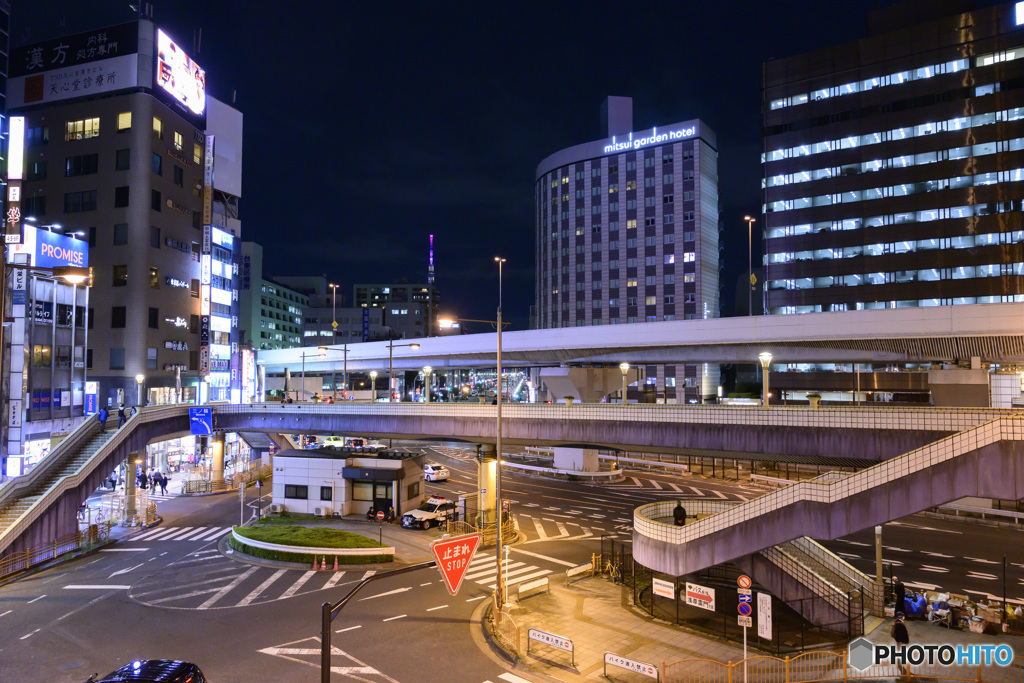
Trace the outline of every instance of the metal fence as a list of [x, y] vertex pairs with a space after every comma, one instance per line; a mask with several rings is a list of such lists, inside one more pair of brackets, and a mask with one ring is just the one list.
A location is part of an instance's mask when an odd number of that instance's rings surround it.
[[[874, 680], [899, 677], [900, 673], [894, 665], [875, 665], [861, 672], [847, 665], [847, 655], [833, 652], [817, 651], [790, 657], [757, 656], [736, 662], [722, 662], [705, 659], [688, 659], [662, 664], [663, 683], [738, 683], [744, 680], [748, 683], [817, 683], [856, 680]], [[1024, 668], [1018, 657], [1010, 666], [950, 666], [908, 665], [905, 679], [921, 679], [978, 683], [1021, 683], [1024, 679]]]
[[494, 616], [494, 626], [495, 632], [499, 638], [512, 648], [517, 655], [520, 653], [520, 630], [510, 615], [503, 610], [501, 611], [491, 612]]
[[84, 550], [109, 540], [111, 524], [108, 522], [103, 524], [93, 524], [84, 532], [78, 531], [32, 547], [26, 550], [13, 553], [0, 559], [0, 578], [5, 578], [18, 574], [44, 562], [56, 559], [63, 555]]

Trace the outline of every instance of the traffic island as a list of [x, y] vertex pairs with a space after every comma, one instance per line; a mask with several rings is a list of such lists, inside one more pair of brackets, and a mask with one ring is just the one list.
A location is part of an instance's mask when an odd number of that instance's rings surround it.
[[337, 529], [276, 524], [278, 525], [233, 528], [228, 544], [234, 551], [254, 557], [276, 561], [311, 564], [319, 558], [321, 563], [329, 566], [338, 565], [357, 565], [386, 563], [394, 561], [395, 549], [363, 535]]

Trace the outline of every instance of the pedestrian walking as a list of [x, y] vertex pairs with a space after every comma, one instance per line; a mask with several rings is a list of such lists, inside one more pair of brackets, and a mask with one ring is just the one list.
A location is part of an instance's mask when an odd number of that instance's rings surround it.
[[98, 418], [101, 428], [101, 434], [105, 432], [106, 426], [106, 422], [108, 418], [108, 412], [106, 408], [101, 408], [98, 414]]
[[[905, 648], [909, 643], [909, 634], [904, 620], [905, 616], [902, 611], [898, 611], [894, 614], [896, 618], [891, 629], [891, 635], [901, 655], [905, 654]], [[906, 667], [905, 658], [901, 657], [897, 662], [898, 671], [900, 676], [906, 676], [908, 672]]]
[[904, 585], [898, 577], [894, 576], [892, 580], [893, 582], [893, 588], [895, 600], [895, 612], [904, 612], [906, 608], [905, 603], [906, 590]]
[[117, 411], [118, 417], [118, 429], [123, 425], [126, 420], [126, 410], [123, 401], [119, 406]]
[[161, 474], [160, 485], [162, 494], [165, 495], [167, 494], [168, 478], [166, 474]]

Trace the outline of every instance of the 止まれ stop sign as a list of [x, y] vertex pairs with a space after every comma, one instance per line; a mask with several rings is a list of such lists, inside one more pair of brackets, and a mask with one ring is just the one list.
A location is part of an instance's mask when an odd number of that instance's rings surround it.
[[456, 595], [459, 589], [481, 539], [480, 534], [471, 534], [452, 538], [444, 538], [433, 543], [431, 547], [438, 568], [441, 574], [447, 589], [452, 596]]

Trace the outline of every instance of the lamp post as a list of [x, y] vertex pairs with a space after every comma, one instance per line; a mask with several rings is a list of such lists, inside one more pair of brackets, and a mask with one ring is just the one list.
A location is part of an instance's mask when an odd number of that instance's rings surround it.
[[393, 349], [397, 347], [409, 347], [415, 350], [420, 348], [420, 344], [416, 343], [394, 345], [393, 340], [389, 340], [388, 344], [389, 352], [389, 388], [388, 403], [393, 402], [394, 391], [393, 384]]
[[135, 377], [137, 384], [137, 401], [136, 405], [142, 405], [142, 397], [143, 385], [145, 380], [145, 376], [139, 372]]
[[769, 400], [769, 370], [773, 355], [769, 352], [765, 351], [759, 354], [758, 359], [761, 365], [763, 371], [762, 375], [763, 385], [762, 408], [770, 408]]
[[377, 371], [374, 370], [369, 373], [371, 380], [372, 402], [376, 403], [376, 379], [378, 375]]
[[502, 495], [501, 491], [502, 465], [502, 329], [502, 268], [507, 259], [498, 256], [494, 257], [499, 269], [499, 300], [497, 310], [497, 345], [496, 364], [497, 368], [496, 433], [496, 472], [495, 476], [496, 516], [496, 553], [497, 575], [497, 602], [499, 610], [504, 604], [506, 583], [502, 575]]
[[423, 371], [425, 378], [426, 403], [429, 404], [431, 399], [430, 396], [430, 381], [432, 370], [433, 370], [431, 366], [424, 366]]
[[[304, 351], [301, 355], [302, 365], [301, 383], [300, 400], [304, 400], [305, 394], [305, 360], [307, 356], [311, 357], [315, 354], [306, 354]], [[316, 355], [319, 358], [323, 359], [326, 354], [326, 347], [320, 346]]]
[[748, 276], [749, 283], [748, 296], [748, 316], [752, 316], [752, 294], [754, 287], [754, 282], [752, 268], [752, 225], [756, 218], [745, 214], [744, 219], [748, 224], [748, 267], [749, 271]]
[[332, 289], [332, 344], [336, 342], [336, 333], [338, 325], [336, 318], [336, 294], [338, 286], [340, 285], [332, 284], [327, 285]]
[[620, 370], [622, 373], [622, 404], [623, 406], [627, 405], [627, 377], [630, 366], [628, 362], [624, 362], [619, 365]]

